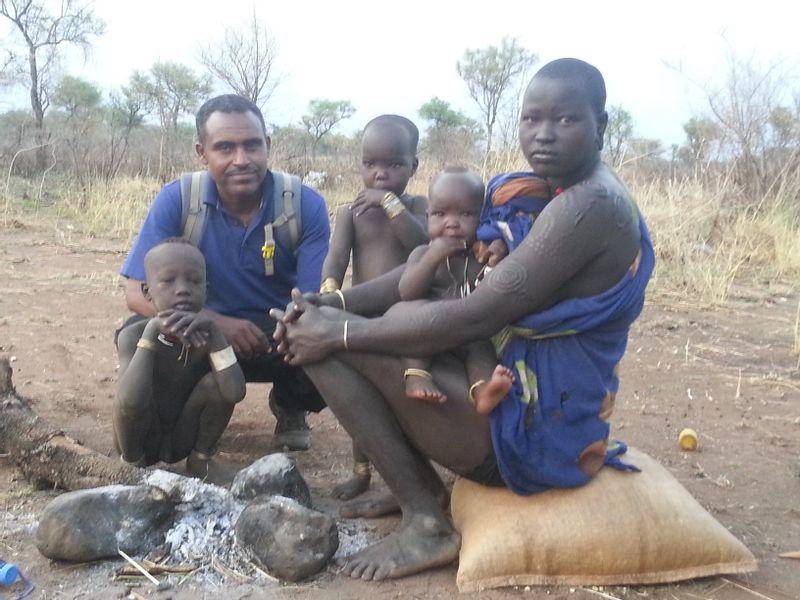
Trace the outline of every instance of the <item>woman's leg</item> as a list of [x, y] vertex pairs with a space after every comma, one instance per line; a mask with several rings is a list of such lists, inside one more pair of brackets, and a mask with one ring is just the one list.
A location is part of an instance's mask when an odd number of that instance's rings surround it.
[[428, 457], [457, 472], [467, 472], [481, 464], [492, 450], [487, 419], [476, 414], [467, 399], [467, 385], [463, 367], [457, 360], [437, 361], [433, 371], [448, 395], [449, 401], [438, 405], [406, 398], [402, 377], [402, 366], [399, 359], [387, 356], [347, 353], [304, 368], [354, 442], [364, 450], [394, 495], [403, 513], [403, 520], [398, 530], [388, 537], [348, 558], [343, 570], [355, 578], [372, 579], [399, 577], [451, 562], [457, 556], [460, 538], [452, 526], [440, 500], [442, 484], [429, 462]]

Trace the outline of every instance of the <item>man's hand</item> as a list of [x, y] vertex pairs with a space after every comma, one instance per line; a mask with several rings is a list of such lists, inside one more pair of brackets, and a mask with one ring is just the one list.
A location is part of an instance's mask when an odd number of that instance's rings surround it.
[[351, 207], [355, 217], [359, 216], [368, 210], [374, 208], [382, 209], [382, 201], [388, 191], [374, 188], [368, 188], [361, 191], [357, 196]]
[[251, 321], [227, 316], [205, 309], [201, 313], [206, 314], [213, 320], [239, 357], [246, 360], [271, 351], [271, 347], [268, 339], [264, 332]]
[[490, 267], [494, 267], [504, 258], [509, 254], [506, 243], [501, 239], [495, 239], [490, 244], [480, 241], [476, 241], [473, 246], [473, 252], [480, 263], [488, 265]]

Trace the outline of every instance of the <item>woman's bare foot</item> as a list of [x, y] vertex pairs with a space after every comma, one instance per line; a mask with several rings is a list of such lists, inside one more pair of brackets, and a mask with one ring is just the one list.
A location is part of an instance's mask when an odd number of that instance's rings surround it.
[[354, 474], [346, 481], [336, 486], [331, 493], [331, 497], [342, 500], [349, 500], [364, 493], [369, 487], [371, 479], [371, 475], [368, 473], [364, 474]]
[[392, 493], [385, 493], [348, 502], [342, 505], [339, 510], [340, 516], [344, 518], [375, 518], [395, 513], [400, 511], [400, 505]]
[[497, 365], [495, 368], [489, 381], [475, 387], [471, 394], [476, 409], [479, 414], [485, 415], [490, 413], [506, 396], [514, 381], [514, 376], [512, 370], [502, 365]]
[[453, 562], [458, 556], [460, 545], [460, 536], [446, 520], [442, 521], [431, 516], [415, 515], [400, 529], [373, 545], [339, 561], [342, 571], [351, 577], [366, 580], [378, 580], [401, 577]]
[[405, 379], [405, 388], [406, 396], [410, 398], [435, 403], [444, 403], [447, 399], [446, 395], [437, 387], [432, 378], [415, 375], [406, 374]]
[[[399, 502], [391, 492], [386, 492], [369, 497], [351, 501], [344, 504], [340, 507], [339, 512], [340, 516], [344, 518], [376, 518], [399, 512], [400, 508]], [[444, 509], [448, 508], [450, 500], [450, 495], [448, 490], [443, 485], [434, 491], [438, 504]]]

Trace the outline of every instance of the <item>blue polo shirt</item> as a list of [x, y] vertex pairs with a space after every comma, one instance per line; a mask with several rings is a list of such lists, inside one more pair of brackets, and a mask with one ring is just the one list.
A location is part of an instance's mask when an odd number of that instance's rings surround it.
[[[224, 315], [248, 319], [266, 329], [273, 328], [267, 311], [272, 308], [284, 308], [289, 301], [292, 287], [297, 287], [303, 292], [319, 290], [322, 266], [328, 250], [330, 230], [327, 208], [323, 196], [305, 185], [301, 189], [302, 230], [296, 254], [282, 243], [283, 236], [275, 236], [274, 275], [266, 276], [262, 254], [264, 239], [264, 225], [273, 221], [273, 176], [270, 171], [265, 179], [264, 202], [259, 212], [247, 227], [242, 226], [220, 203], [216, 186], [212, 178], [207, 178], [204, 201], [207, 206], [207, 216], [203, 236], [199, 247], [206, 260], [208, 291], [207, 307]], [[120, 271], [123, 276], [145, 281], [144, 256], [157, 243], [167, 238], [182, 235], [180, 181], [173, 181], [162, 188], [156, 197], [130, 252]]]

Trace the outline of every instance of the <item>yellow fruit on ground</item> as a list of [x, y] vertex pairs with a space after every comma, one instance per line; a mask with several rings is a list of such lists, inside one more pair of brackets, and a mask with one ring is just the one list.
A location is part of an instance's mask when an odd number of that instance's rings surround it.
[[681, 448], [685, 450], [696, 450], [698, 443], [698, 439], [696, 431], [690, 428], [685, 428], [680, 432], [678, 440]]

